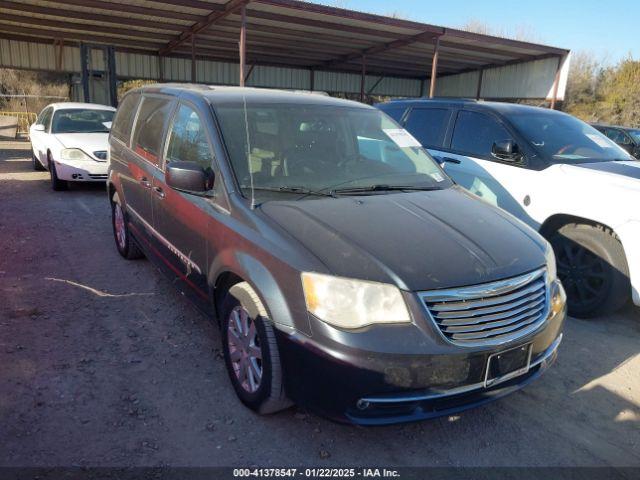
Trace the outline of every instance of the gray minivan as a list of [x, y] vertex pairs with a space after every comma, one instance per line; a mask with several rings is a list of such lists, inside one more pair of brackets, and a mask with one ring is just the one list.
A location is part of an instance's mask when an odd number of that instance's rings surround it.
[[156, 263], [203, 312], [220, 323], [225, 361], [232, 385], [243, 404], [260, 413], [276, 412], [295, 402], [337, 420], [365, 424], [379, 424], [421, 419], [451, 414], [511, 393], [539, 376], [555, 359], [565, 317], [565, 298], [549, 244], [533, 230], [500, 209], [485, 204], [454, 184], [423, 148], [390, 118], [373, 107], [320, 95], [244, 88], [154, 84], [128, 93], [122, 100], [111, 129], [108, 186], [116, 248], [128, 260], [144, 255]]

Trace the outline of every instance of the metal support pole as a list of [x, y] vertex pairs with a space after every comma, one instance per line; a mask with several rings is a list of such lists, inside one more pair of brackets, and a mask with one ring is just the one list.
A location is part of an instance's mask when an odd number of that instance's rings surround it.
[[435, 95], [436, 82], [437, 74], [437, 69], [439, 53], [440, 38], [439, 36], [435, 38], [435, 45], [433, 57], [432, 62], [431, 76], [430, 83], [429, 98], [433, 98]]
[[360, 102], [364, 102], [365, 97], [365, 93], [366, 71], [366, 55], [362, 55], [361, 60], [361, 75], [360, 96]]
[[117, 78], [116, 66], [115, 49], [113, 46], [105, 47], [104, 53], [106, 57], [107, 73], [109, 93], [111, 106], [116, 107], [118, 106]]
[[81, 77], [83, 93], [84, 102], [89, 103], [91, 100], [89, 78], [89, 69], [88, 67], [90, 51], [86, 44], [81, 43], [80, 46], [81, 72]]
[[159, 54], [158, 57], [159, 82], [164, 82], [164, 56]]
[[482, 84], [483, 80], [484, 68], [483, 70], [482, 68], [478, 70], [478, 78], [476, 95], [476, 99], [479, 100], [481, 97]]
[[568, 56], [564, 55], [558, 57], [558, 65], [553, 85], [552, 98], [551, 97], [550, 109], [555, 109], [561, 73], [565, 61]]
[[195, 54], [196, 50], [195, 44], [196, 36], [194, 33], [191, 37], [191, 81], [192, 83], [196, 83], [197, 79], [196, 78], [196, 58]]
[[311, 68], [313, 69], [310, 69], [310, 91], [314, 91], [315, 85], [315, 69]]
[[64, 39], [60, 38], [55, 40], [54, 46], [57, 46], [56, 71], [61, 71], [62, 69], [63, 59]]
[[239, 78], [240, 86], [243, 87], [245, 86], [245, 82], [246, 56], [246, 7], [244, 4], [241, 9], [241, 26], [240, 30], [239, 51], [240, 62], [239, 65]]

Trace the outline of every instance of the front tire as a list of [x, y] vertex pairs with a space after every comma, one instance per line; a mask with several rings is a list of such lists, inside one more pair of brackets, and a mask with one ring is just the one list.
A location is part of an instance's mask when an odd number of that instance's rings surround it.
[[49, 158], [48, 165], [49, 163], [49, 167], [51, 186], [54, 191], [64, 191], [68, 189], [68, 182], [64, 180], [58, 178], [57, 172], [54, 161]]
[[117, 192], [113, 197], [111, 202], [112, 212], [112, 224], [115, 242], [117, 249], [121, 256], [129, 260], [139, 259], [144, 256], [142, 252], [131, 235], [127, 222], [126, 215], [120, 201]]
[[559, 277], [565, 288], [568, 298], [567, 302], [569, 315], [580, 318], [589, 318], [614, 313], [628, 302], [630, 294], [629, 272], [625, 254], [622, 245], [614, 233], [603, 227], [585, 224], [568, 224], [561, 228], [551, 236], [550, 240], [555, 252]]
[[269, 414], [285, 409], [291, 405], [284, 392], [283, 375], [274, 330], [256, 293], [245, 281], [231, 287], [223, 302], [221, 310], [222, 320], [222, 337], [224, 357], [230, 379], [238, 397], [247, 407], [261, 414]]

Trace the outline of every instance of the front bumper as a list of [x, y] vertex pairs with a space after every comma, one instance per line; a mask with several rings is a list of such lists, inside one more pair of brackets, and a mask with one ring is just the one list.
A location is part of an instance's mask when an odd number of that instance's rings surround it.
[[59, 179], [69, 181], [104, 182], [107, 178], [107, 162], [101, 162], [90, 160], [86, 160], [82, 161], [73, 162], [63, 161], [55, 161], [56, 172]]
[[502, 381], [498, 379], [496, 383], [489, 387], [485, 387], [485, 381], [441, 391], [412, 392], [403, 394], [366, 397], [358, 400], [355, 409], [349, 409], [346, 413], [347, 418], [354, 423], [366, 425], [381, 425], [403, 421], [420, 420], [455, 414], [465, 410], [485, 404], [503, 397], [520, 389], [540, 376], [557, 359], [557, 352], [563, 336], [561, 333], [548, 349], [533, 359], [528, 372], [516, 377]]
[[[376, 332], [352, 333], [348, 338], [315, 318], [310, 319], [314, 336], [310, 337], [291, 331], [276, 330], [278, 344], [283, 366], [287, 393], [292, 400], [336, 421], [366, 425], [379, 425], [420, 420], [453, 414], [495, 400], [519, 389], [539, 377], [555, 360], [562, 337], [562, 326], [566, 316], [566, 307], [544, 322], [537, 331], [505, 345], [482, 348], [460, 347], [446, 343], [437, 335], [427, 338], [409, 327], [386, 326]], [[524, 374], [484, 387], [488, 358], [493, 354], [531, 343], [531, 361], [529, 370]], [[383, 339], [375, 351], [362, 349], [368, 335]]]

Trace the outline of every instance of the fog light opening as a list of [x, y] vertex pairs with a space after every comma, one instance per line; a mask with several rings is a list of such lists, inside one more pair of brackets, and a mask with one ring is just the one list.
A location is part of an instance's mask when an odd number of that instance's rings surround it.
[[357, 401], [356, 406], [359, 410], [363, 410], [367, 409], [370, 405], [370, 404], [368, 401], [361, 399]]

